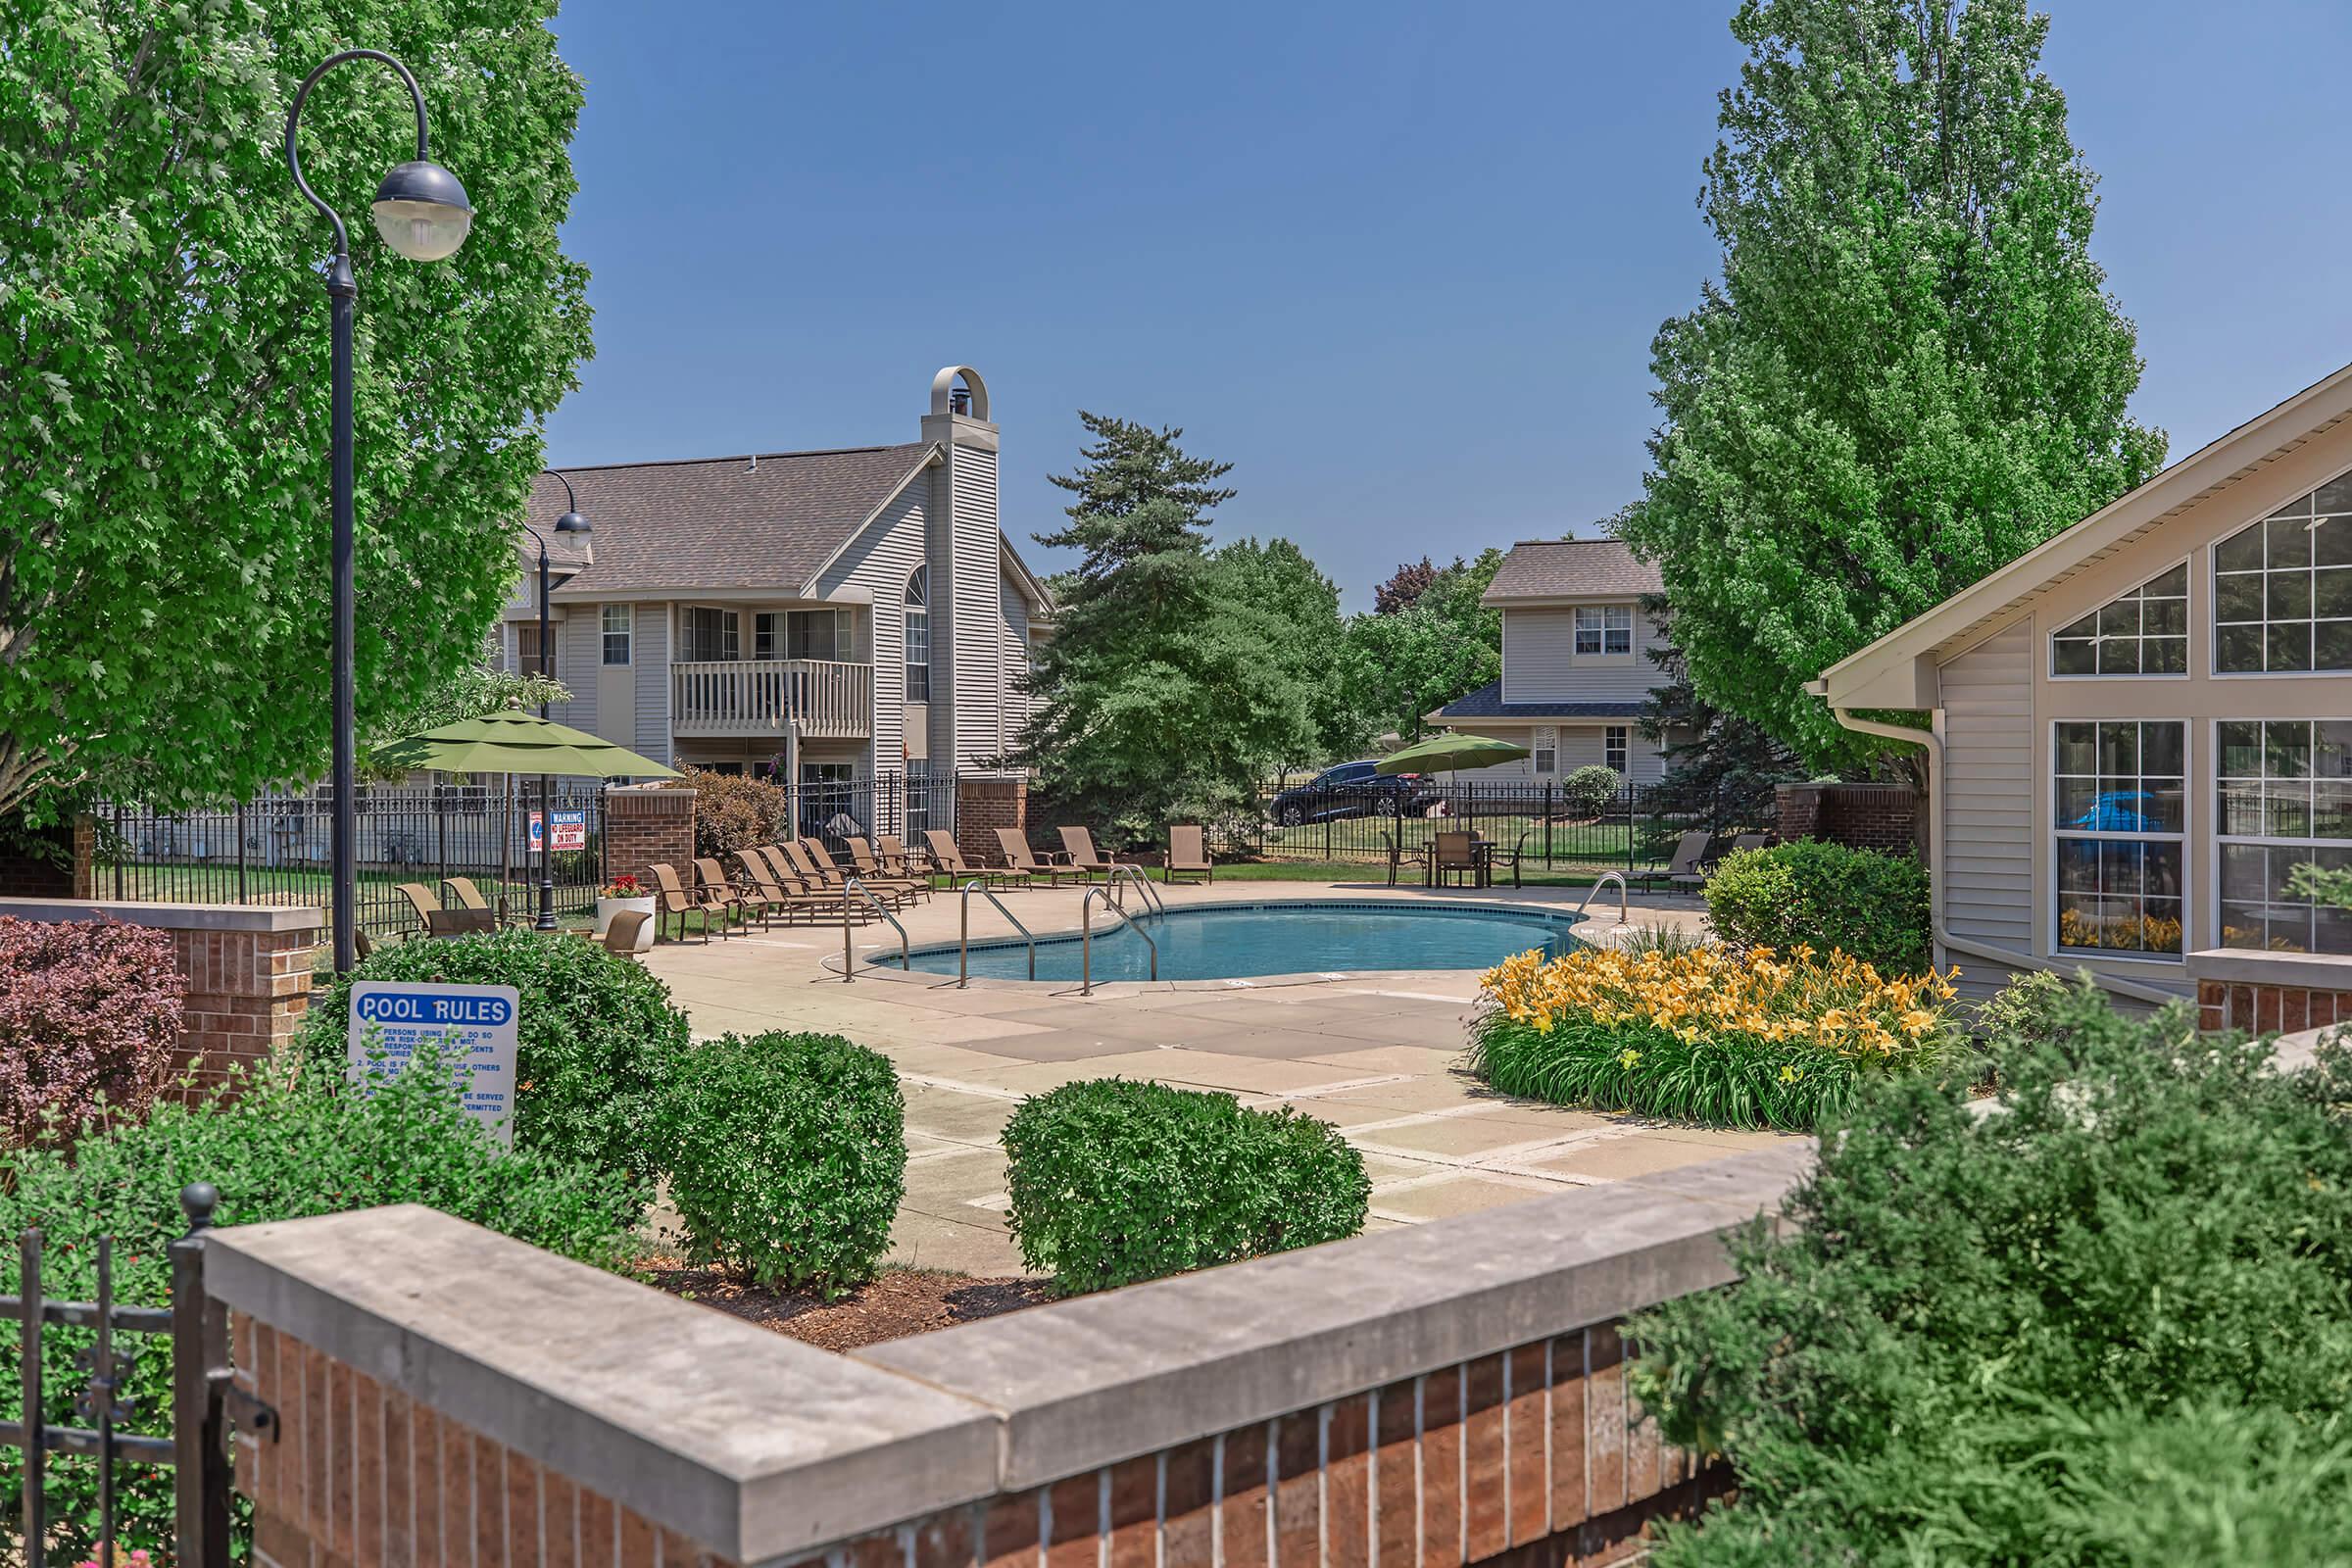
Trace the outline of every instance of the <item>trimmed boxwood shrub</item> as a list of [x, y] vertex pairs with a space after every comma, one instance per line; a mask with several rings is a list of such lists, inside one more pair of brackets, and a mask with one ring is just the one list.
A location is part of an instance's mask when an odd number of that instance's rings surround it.
[[1960, 1085], [1914, 1078], [1884, 1085], [1821, 1147], [1813, 1173], [1788, 1198], [1779, 1238], [1759, 1226], [1733, 1247], [1741, 1284], [1672, 1300], [1628, 1328], [1644, 1352], [1635, 1385], [1673, 1440], [1728, 1454], [1740, 1501], [1669, 1534], [1654, 1557], [1663, 1568], [1760, 1568], [1763, 1564], [2113, 1565], [2222, 1563], [2277, 1568], [2352, 1561], [2352, 1453], [2343, 1414], [2352, 1384], [2352, 1057], [2331, 1045], [2306, 1072], [2272, 1071], [2270, 1046], [2200, 1033], [2185, 1006], [2141, 1021], [2119, 1016], [2087, 985], [2042, 1014], [2063, 1045], [2017, 1037], [1999, 1042], [2005, 1083], [1993, 1114], [1977, 1114]]
[[1001, 1136], [1009, 1160], [1010, 1228], [1028, 1267], [1051, 1273], [1065, 1294], [1099, 1290], [1350, 1236], [1362, 1229], [1371, 1186], [1360, 1154], [1332, 1127], [1287, 1107], [1271, 1111], [1245, 1109], [1231, 1095], [1176, 1089], [1155, 1083], [1107, 1079], [1073, 1083], [1022, 1102]]
[[1916, 858], [1890, 856], [1819, 841], [1799, 841], [1771, 848], [1735, 853], [1722, 861], [1704, 885], [1710, 921], [1717, 933], [1730, 944], [1788, 951], [1803, 943], [1824, 954], [1835, 948], [1888, 974], [1916, 974], [1930, 964], [1929, 876]]
[[[363, 979], [514, 985], [520, 1006], [514, 1134], [516, 1148], [541, 1151], [623, 1177], [658, 1178], [667, 1167], [662, 1125], [671, 1086], [681, 1077], [691, 1038], [688, 1019], [671, 1002], [666, 986], [640, 965], [576, 938], [508, 930], [448, 940], [413, 940], [378, 949], [354, 971]], [[310, 1055], [341, 1064], [345, 1059], [350, 981], [336, 978], [315, 995], [301, 1037]]]
[[[188, 1183], [210, 1182], [220, 1190], [217, 1224], [241, 1225], [404, 1202], [421, 1203], [602, 1269], [626, 1270], [638, 1247], [629, 1227], [651, 1195], [624, 1178], [530, 1151], [506, 1152], [460, 1109], [444, 1073], [409, 1071], [369, 1098], [351, 1090], [341, 1064], [318, 1061], [288, 1075], [261, 1074], [192, 1104], [160, 1102], [144, 1121], [121, 1120], [90, 1129], [70, 1153], [44, 1149], [14, 1153], [0, 1194], [0, 1295], [20, 1288], [16, 1236], [32, 1225], [45, 1232], [43, 1292], [55, 1298], [91, 1300], [95, 1288], [95, 1239], [112, 1235], [115, 1290], [125, 1304], [161, 1307], [170, 1304], [170, 1243], [186, 1230], [177, 1196]], [[49, 1515], [62, 1535], [51, 1542], [50, 1562], [74, 1564], [92, 1553], [97, 1510], [94, 1461], [58, 1453], [48, 1460]], [[125, 1463], [116, 1470], [124, 1549], [169, 1550], [173, 1521], [172, 1470]], [[172, 1360], [169, 1336], [141, 1336], [125, 1394], [138, 1413], [128, 1429], [153, 1435], [170, 1431]], [[88, 1379], [73, 1362], [91, 1343], [88, 1330], [61, 1325], [43, 1334], [47, 1418], [61, 1425], [86, 1425], [73, 1407]], [[13, 1349], [0, 1357], [0, 1407], [14, 1415], [22, 1403], [20, 1369]], [[0, 1542], [21, 1538], [20, 1498], [0, 1488]], [[12, 1465], [17, 1451], [0, 1446], [0, 1471]]]
[[169, 933], [112, 920], [46, 923], [0, 916], [0, 1149], [71, 1141], [80, 1123], [100, 1111], [136, 1118], [145, 1114], [171, 1071], [181, 1028], [186, 985], [174, 966], [173, 941]]
[[1615, 770], [1601, 764], [1590, 764], [1576, 769], [1563, 780], [1561, 786], [1563, 801], [1571, 813], [1584, 817], [1598, 817], [1625, 787], [1625, 778]]
[[729, 1035], [698, 1047], [673, 1100], [669, 1197], [683, 1223], [692, 1261], [719, 1263], [761, 1285], [809, 1291], [829, 1298], [874, 1278], [905, 1187], [904, 1102], [895, 1069], [886, 1056], [837, 1036], [771, 1032], [750, 1037]]

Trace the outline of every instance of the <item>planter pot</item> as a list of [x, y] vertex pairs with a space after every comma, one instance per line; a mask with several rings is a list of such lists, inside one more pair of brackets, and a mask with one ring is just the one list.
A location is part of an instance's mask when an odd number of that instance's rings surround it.
[[657, 928], [655, 922], [656, 898], [650, 895], [636, 898], [598, 898], [594, 934], [601, 940], [605, 935], [614, 915], [626, 911], [643, 912], [648, 918], [640, 928], [635, 950], [640, 953], [650, 951], [653, 946]]

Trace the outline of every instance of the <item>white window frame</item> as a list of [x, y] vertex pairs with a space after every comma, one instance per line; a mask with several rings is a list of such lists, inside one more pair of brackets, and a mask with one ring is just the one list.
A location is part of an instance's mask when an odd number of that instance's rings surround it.
[[[2211, 855], [2214, 917], [2210, 926], [2212, 946], [2228, 949], [2228, 903], [2224, 895], [2224, 873], [2228, 845], [2304, 853], [2293, 863], [2318, 858], [2320, 852], [2335, 851], [2352, 860], [2352, 837], [2325, 838], [2310, 834], [2291, 836], [2226, 832], [2229, 820], [2225, 789], [2230, 783], [2271, 783], [2267, 769], [2259, 780], [2246, 775], [2225, 775], [2224, 725], [2237, 723], [2320, 725], [2352, 723], [2352, 717], [2244, 717], [2234, 714], [2210, 720], [2209, 781], [2213, 790], [2215, 819]], [[2317, 784], [2325, 775], [2307, 770], [2302, 783]], [[2265, 906], [2285, 903], [2317, 906], [2313, 901], [2275, 901], [2265, 897]], [[2316, 826], [2317, 805], [2305, 808], [2313, 819], [2306, 826]], [[2352, 776], [2335, 776], [2333, 782], [2352, 785]], [[2329, 951], [2315, 946], [2303, 951], [2325, 955]], [[2258, 948], [2234, 948], [2230, 951], [2270, 951], [2266, 946]], [[2311, 738], [2310, 752], [2316, 755], [2316, 729]], [[2262, 750], [2268, 756], [2267, 736]]]
[[[2070, 682], [2115, 680], [2139, 681], [2188, 679], [2187, 648], [2195, 606], [2194, 584], [2197, 578], [2193, 554], [2170, 564], [2084, 613], [2052, 630], [2045, 640], [2045, 663], [2049, 680]], [[2058, 667], [2058, 647], [2061, 642], [2088, 641], [2094, 649], [2104, 640], [2095, 633], [2090, 639], [2067, 638], [2063, 633], [2086, 619], [2094, 621], [2113, 606], [2138, 597], [2144, 605], [2144, 589], [2176, 568], [2183, 572], [2182, 612], [2182, 667], [2178, 671], [2061, 672]], [[2144, 629], [2133, 639], [2141, 643], [2143, 656], [2147, 636]]]
[[[1575, 606], [1572, 616], [1572, 647], [1576, 658], [1607, 658], [1630, 657], [1633, 652], [1633, 606], [1625, 604]], [[1587, 645], [1588, 634], [1592, 638], [1591, 647]]]
[[1616, 724], [1603, 727], [1603, 763], [1624, 777], [1630, 778], [1630, 725]]
[[[903, 602], [902, 660], [905, 675], [905, 702], [928, 702], [930, 698], [930, 617], [928, 604], [928, 564], [915, 568], [908, 576]], [[918, 660], [914, 655], [919, 640], [922, 657]]]
[[[2195, 785], [2189, 721], [2183, 717], [2069, 717], [2050, 720], [2045, 729], [2048, 764], [2041, 790], [2049, 825], [2044, 837], [2049, 872], [2040, 919], [2047, 936], [2046, 953], [2076, 958], [2180, 965], [2194, 945], [2189, 937], [2194, 918], [2188, 846], [2193, 834]], [[2170, 724], [2180, 727], [2181, 750], [2181, 827], [2177, 833], [2068, 828], [2060, 824], [2057, 802], [2061, 779], [2085, 776], [2059, 772], [2059, 730], [2067, 724], [2113, 724], [2134, 723], [2143, 729], [2136, 746], [2144, 750], [2144, 729], [2151, 724]], [[2076, 948], [2063, 944], [2061, 843], [2068, 840], [2147, 844], [2168, 843], [2180, 846], [2180, 952], [2171, 953], [2106, 948]], [[2167, 776], [2134, 771], [2133, 781]]]
[[1557, 773], [1557, 726], [1535, 726], [1531, 739], [1531, 768], [1537, 776], [1547, 776]]
[[[2352, 570], [2352, 565], [2317, 566], [2316, 539], [2313, 565], [2304, 568], [2311, 576], [2311, 614], [2297, 622], [2313, 628], [2313, 665], [2303, 669], [2225, 669], [2222, 664], [2222, 577], [2254, 574], [2222, 570], [2221, 547], [2253, 528], [2265, 530], [2265, 601], [2262, 620], [2227, 622], [2231, 626], [2253, 625], [2262, 628], [2266, 653], [2271, 622], [2268, 602], [2268, 524], [2295, 503], [2315, 498], [2319, 492], [2352, 479], [2352, 468], [2340, 470], [2257, 518], [2247, 519], [2205, 544], [2206, 568], [2204, 574], [2211, 600], [2205, 618], [2209, 634], [2208, 670], [2217, 679], [2342, 677], [2352, 673], [2352, 662], [2322, 666], [2317, 662], [2317, 632], [2322, 623], [2352, 624], [2352, 616], [2321, 617], [2318, 612], [2319, 570]], [[2352, 531], [2352, 512], [2340, 508], [2324, 515], [2336, 520], [2326, 525]]]
[[625, 603], [606, 603], [600, 609], [601, 664], [606, 667], [622, 667], [633, 664], [633, 606]]
[[698, 615], [715, 615], [719, 617], [717, 628], [720, 653], [713, 659], [681, 659], [680, 662], [733, 662], [740, 659], [740, 616], [733, 608], [706, 605], [686, 605], [679, 608], [677, 626], [680, 649], [683, 653], [693, 633], [693, 619]]

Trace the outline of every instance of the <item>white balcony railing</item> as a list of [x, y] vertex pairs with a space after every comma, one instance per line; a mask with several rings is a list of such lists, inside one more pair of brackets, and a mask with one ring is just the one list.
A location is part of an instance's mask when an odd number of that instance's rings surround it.
[[795, 660], [675, 662], [672, 666], [672, 723], [675, 734], [695, 736], [783, 736], [796, 716], [804, 738], [863, 738], [871, 732], [872, 665], [859, 663]]

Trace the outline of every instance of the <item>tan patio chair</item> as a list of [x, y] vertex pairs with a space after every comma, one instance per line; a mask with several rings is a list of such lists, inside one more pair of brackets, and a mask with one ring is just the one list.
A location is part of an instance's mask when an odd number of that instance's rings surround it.
[[1060, 875], [1068, 873], [1070, 868], [1059, 864], [1038, 859], [1024, 834], [1018, 830], [998, 827], [996, 833], [1006, 869], [1031, 881], [1043, 875], [1051, 886], [1057, 886]]
[[[701, 887], [690, 893], [683, 885], [676, 868], [663, 862], [650, 867], [657, 889], [657, 913], [662, 918], [674, 912], [680, 918], [678, 939], [682, 941], [689, 912], [704, 913], [703, 941], [707, 944], [712, 919], [721, 921], [721, 935], [731, 937], [733, 931], [722, 922], [731, 906], [731, 900]], [[658, 923], [657, 941], [662, 940], [664, 933]]]
[[[849, 879], [855, 872], [835, 864], [820, 842], [805, 838], [782, 844], [779, 848], [796, 873], [813, 890], [826, 892], [845, 899], [855, 898], [848, 890]], [[912, 900], [911, 890], [901, 885], [867, 885], [867, 891], [887, 906], [895, 907]]]
[[721, 890], [732, 903], [736, 913], [748, 920], [757, 919], [764, 930], [772, 921], [768, 900], [757, 886], [740, 883], [729, 877], [717, 858], [698, 858], [694, 862], [702, 888], [706, 890]]
[[1082, 826], [1064, 826], [1057, 829], [1064, 847], [1064, 856], [1069, 867], [1077, 873], [1082, 881], [1099, 874], [1107, 882], [1113, 866], [1119, 863], [1115, 858], [1101, 856], [1092, 840], [1090, 830]]
[[876, 843], [878, 858], [891, 874], [906, 877], [919, 877], [928, 881], [931, 871], [927, 857], [919, 849], [909, 850], [898, 836], [884, 834], [878, 836]]
[[789, 923], [794, 914], [807, 914], [812, 921], [828, 913], [838, 915], [842, 902], [839, 896], [813, 892], [797, 876], [781, 869], [760, 847], [750, 847], [736, 853], [736, 858], [750, 884], [772, 910], [780, 911]]
[[449, 937], [494, 929], [494, 921], [486, 911], [445, 908], [434, 891], [418, 883], [402, 883], [398, 889], [408, 900], [417, 918], [420, 934], [432, 937]]
[[1628, 880], [1640, 882], [1645, 892], [1662, 879], [1675, 891], [1697, 891], [1704, 883], [1704, 865], [1713, 835], [1706, 829], [1692, 829], [1683, 833], [1667, 865], [1662, 871], [1642, 872]]
[[456, 876], [443, 879], [442, 887], [456, 897], [461, 910], [483, 917], [485, 922], [480, 928], [493, 929], [499, 924], [527, 924], [528, 921], [508, 916], [493, 908], [469, 877]]
[[1163, 882], [1173, 883], [1181, 876], [1198, 876], [1205, 882], [1213, 882], [1213, 861], [1204, 847], [1202, 827], [1196, 823], [1169, 826], [1169, 850], [1163, 868]]
[[617, 910], [609, 923], [601, 944], [608, 953], [635, 961], [642, 959], [636, 946], [642, 929], [651, 916], [643, 910]]
[[914, 898], [927, 898], [931, 895], [930, 881], [890, 872], [878, 858], [869, 842], [864, 837], [848, 837], [845, 841], [859, 879], [870, 886], [879, 887], [887, 886], [906, 890]]
[[1447, 886], [1449, 877], [1466, 874], [1475, 886], [1482, 872], [1482, 862], [1475, 835], [1468, 831], [1448, 830], [1434, 834], [1429, 871], [1434, 886]]
[[1026, 885], [1028, 873], [1011, 868], [986, 866], [974, 867], [966, 863], [953, 835], [945, 830], [930, 829], [923, 833], [934, 867], [948, 878], [952, 888], [976, 877], [985, 883]]

